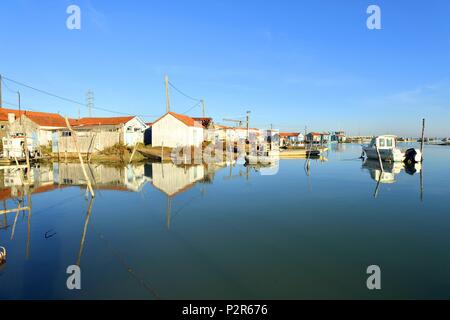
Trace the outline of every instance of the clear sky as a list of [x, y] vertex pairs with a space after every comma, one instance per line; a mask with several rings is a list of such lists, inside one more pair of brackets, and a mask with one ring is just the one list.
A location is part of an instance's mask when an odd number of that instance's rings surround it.
[[[159, 116], [165, 112], [164, 74], [168, 74], [172, 83], [191, 96], [206, 99], [207, 114], [219, 122], [224, 118], [244, 117], [246, 109], [252, 111], [252, 126], [269, 127], [271, 123], [282, 130], [303, 131], [306, 125], [311, 130], [331, 130], [344, 129], [353, 134], [391, 133], [410, 136], [419, 136], [421, 117], [427, 117], [429, 135], [450, 137], [450, 0], [411, 1], [401, 0], [302, 0], [282, 1], [241, 0], [125, 1], [97, 0], [1, 0], [0, 5], [0, 72], [5, 76], [72, 99], [84, 101], [86, 91], [91, 88], [95, 93], [95, 106], [127, 113]], [[77, 117], [79, 106], [58, 100], [6, 82], [13, 91], [20, 88], [24, 107]], [[369, 30], [366, 26], [367, 8], [372, 3], [381, 7], [382, 30]], [[67, 8], [71, 3], [81, 7], [81, 30], [66, 29]], [[172, 111], [183, 113], [196, 103], [171, 90]], [[4, 101], [15, 103], [17, 97], [3, 86]], [[201, 108], [195, 107], [188, 115], [201, 115]], [[95, 116], [113, 116], [109, 113], [94, 110]], [[86, 108], [81, 107], [81, 115], [86, 116]]]

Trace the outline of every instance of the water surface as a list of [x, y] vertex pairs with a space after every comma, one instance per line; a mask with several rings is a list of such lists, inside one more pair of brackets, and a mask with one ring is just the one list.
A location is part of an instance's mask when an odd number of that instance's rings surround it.
[[[401, 166], [386, 166], [383, 176], [377, 163], [364, 163], [360, 160], [361, 146], [350, 145], [331, 145], [327, 158], [312, 160], [309, 172], [305, 169], [305, 159], [281, 160], [276, 167], [269, 169], [251, 168], [239, 163], [231, 165], [178, 167], [172, 164], [151, 163], [121, 167], [111, 167], [93, 164], [89, 169], [94, 181], [96, 196], [92, 202], [86, 199], [86, 187], [79, 164], [49, 164], [33, 169], [31, 188], [22, 188], [19, 173], [8, 169], [0, 170], [0, 197], [6, 210], [26, 206], [31, 199], [31, 210], [0, 215], [0, 245], [7, 248], [8, 256], [7, 263], [0, 267], [0, 299], [218, 299], [407, 298], [450, 298], [450, 148], [438, 146], [425, 147], [425, 163], [407, 171]], [[82, 290], [69, 291], [66, 286], [66, 267], [79, 263], [82, 271]], [[382, 291], [369, 291], [366, 286], [366, 267], [374, 264], [380, 266], [382, 274]]]

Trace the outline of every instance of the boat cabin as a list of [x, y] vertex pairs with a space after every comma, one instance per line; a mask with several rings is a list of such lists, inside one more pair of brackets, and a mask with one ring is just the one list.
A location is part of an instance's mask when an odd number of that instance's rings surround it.
[[378, 147], [378, 149], [391, 149], [396, 148], [396, 141], [397, 137], [393, 135], [381, 135], [383, 136], [374, 137], [371, 141], [369, 147]]

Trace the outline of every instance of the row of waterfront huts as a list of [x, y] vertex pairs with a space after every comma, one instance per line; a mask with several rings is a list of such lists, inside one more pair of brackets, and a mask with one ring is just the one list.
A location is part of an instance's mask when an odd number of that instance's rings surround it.
[[[0, 128], [1, 150], [4, 157], [11, 153], [21, 154], [20, 142], [26, 135], [28, 149], [47, 149], [54, 153], [76, 153], [76, 148], [72, 135], [73, 131], [76, 135], [79, 148], [81, 153], [95, 153], [118, 144], [134, 147], [138, 142], [147, 145], [168, 147], [172, 148], [180, 146], [201, 146], [204, 141], [236, 141], [249, 138], [249, 135], [258, 138], [262, 135], [260, 130], [253, 128], [236, 128], [215, 124], [212, 118], [197, 118], [171, 112], [167, 113], [152, 123], [147, 123], [138, 116], [81, 118], [77, 119], [68, 119], [72, 132], [67, 126], [65, 118], [61, 114], [0, 108]], [[18, 146], [12, 146], [15, 140], [19, 141]]]
[[[28, 149], [49, 150], [53, 153], [73, 153], [77, 152], [72, 135], [72, 131], [76, 134], [79, 148], [81, 153], [95, 153], [118, 144], [132, 147], [139, 143], [156, 147], [162, 146], [172, 148], [183, 146], [200, 147], [204, 141], [241, 141], [247, 139], [264, 140], [265, 131], [254, 128], [232, 127], [215, 123], [212, 118], [204, 117], [192, 117], [172, 112], [168, 112], [152, 123], [147, 123], [138, 116], [71, 118], [67, 119], [71, 127], [71, 132], [67, 126], [65, 118], [59, 114], [24, 110], [19, 110], [0, 108], [0, 138], [2, 142], [0, 147], [3, 157], [8, 157], [8, 153], [22, 153], [20, 147], [12, 145], [14, 141], [26, 136]], [[345, 142], [345, 134], [340, 131], [332, 133], [322, 133], [312, 132], [305, 135], [301, 133], [279, 133], [280, 145], [296, 145], [306, 142], [322, 143], [332, 141]]]
[[280, 145], [285, 146], [294, 145], [292, 146], [301, 145], [306, 143], [321, 144], [325, 144], [331, 142], [335, 142], [342, 143], [346, 142], [347, 138], [344, 131], [336, 131], [332, 132], [311, 132], [306, 134], [306, 135], [300, 132], [279, 132], [280, 140]]

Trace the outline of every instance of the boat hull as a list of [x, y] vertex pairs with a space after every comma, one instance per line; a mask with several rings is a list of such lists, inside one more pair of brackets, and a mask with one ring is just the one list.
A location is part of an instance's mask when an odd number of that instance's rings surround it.
[[[404, 153], [397, 149], [379, 149], [379, 153], [382, 161], [396, 162], [400, 162], [404, 161]], [[367, 147], [363, 147], [363, 151], [364, 151], [368, 159], [374, 159], [378, 160], [378, 153], [376, 149], [375, 148]]]
[[[403, 162], [407, 160], [418, 163], [421, 162], [421, 154], [420, 150], [416, 149], [410, 149], [406, 151], [409, 156], [405, 156], [405, 151], [403, 151], [397, 148], [390, 149], [378, 149], [382, 161], [395, 162]], [[368, 159], [378, 160], [378, 153], [376, 149], [372, 147], [363, 147], [363, 150], [366, 155]]]

